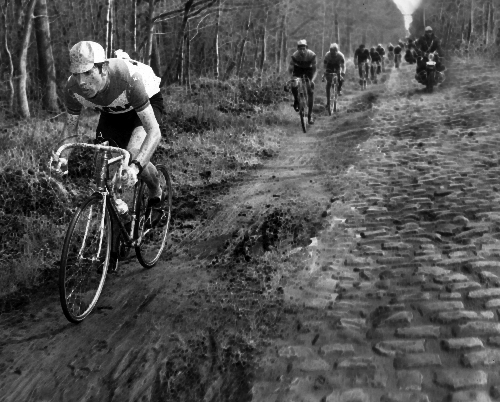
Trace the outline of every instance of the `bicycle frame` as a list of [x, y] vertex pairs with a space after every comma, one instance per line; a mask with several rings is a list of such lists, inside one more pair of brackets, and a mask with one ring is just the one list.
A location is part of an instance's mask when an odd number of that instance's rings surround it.
[[[97, 192], [104, 198], [103, 208], [107, 207], [113, 220], [118, 223], [120, 231], [124, 236], [124, 240], [127, 246], [133, 247], [139, 245], [144, 235], [137, 239], [132, 238], [136, 221], [137, 193], [137, 185], [134, 190], [133, 203], [130, 215], [132, 219], [131, 221], [130, 232], [128, 232], [119, 214], [114, 201], [115, 197], [115, 191], [121, 189], [121, 178], [123, 166], [128, 166], [130, 158], [130, 153], [126, 150], [121, 148], [104, 145], [81, 143], [63, 144], [55, 153], [58, 158], [63, 150], [71, 148], [85, 148], [103, 152], [101, 167], [100, 171], [96, 173], [96, 178]], [[117, 171], [112, 180], [109, 180], [109, 166], [119, 163]], [[122, 154], [110, 159], [109, 157], [111, 152]], [[103, 211], [101, 225], [104, 226], [104, 209]], [[60, 168], [59, 164], [56, 168]]]

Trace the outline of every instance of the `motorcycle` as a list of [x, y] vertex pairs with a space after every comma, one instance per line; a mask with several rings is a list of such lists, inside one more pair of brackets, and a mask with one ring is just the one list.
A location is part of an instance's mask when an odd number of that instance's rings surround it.
[[425, 63], [425, 69], [420, 72], [421, 76], [420, 83], [426, 86], [426, 92], [432, 93], [436, 85], [441, 84], [444, 80], [444, 76], [443, 71], [445, 70], [444, 66], [440, 65], [440, 71], [438, 71], [438, 62], [440, 59], [436, 52], [432, 52], [430, 53], [424, 53], [421, 59], [421, 63]]

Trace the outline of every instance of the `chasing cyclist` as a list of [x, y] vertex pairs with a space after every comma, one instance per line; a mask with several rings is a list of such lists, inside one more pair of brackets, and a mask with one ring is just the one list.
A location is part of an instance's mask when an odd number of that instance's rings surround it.
[[[368, 49], [366, 49], [364, 44], [360, 44], [354, 55], [354, 63], [358, 68], [360, 80], [359, 82], [362, 87], [363, 85], [363, 79], [367, 79], [369, 72], [369, 63], [371, 62], [370, 53]], [[364, 67], [364, 72], [363, 70]]]
[[383, 44], [378, 44], [378, 45], [376, 48], [377, 53], [380, 55], [381, 59], [382, 67], [382, 71], [385, 71], [385, 48], [381, 45]]
[[[118, 58], [107, 59], [103, 48], [100, 44], [90, 41], [82, 41], [75, 44], [70, 51], [70, 70], [72, 74], [69, 78], [64, 91], [65, 103], [68, 111], [64, 143], [73, 143], [81, 141], [78, 135], [78, 125], [82, 109], [86, 107], [101, 112], [96, 132], [106, 140], [113, 140], [119, 148], [127, 149], [131, 155], [131, 162], [124, 170], [124, 184], [128, 187], [132, 187], [139, 177], [145, 182], [149, 190], [151, 206], [161, 202], [162, 192], [156, 169], [150, 160], [161, 139], [159, 124], [164, 113], [163, 101], [159, 86], [160, 79], [154, 73], [150, 67], [130, 59]], [[67, 173], [67, 160], [71, 151], [65, 149], [59, 159], [62, 171]]]
[[325, 74], [327, 83], [326, 90], [327, 103], [326, 108], [328, 109], [330, 106], [330, 99], [331, 83], [333, 78], [333, 74], [337, 74], [338, 80], [338, 95], [341, 96], [343, 91], [341, 91], [345, 74], [345, 57], [339, 50], [338, 44], [334, 43], [330, 45], [329, 53], [328, 51], [324, 58], [324, 62]]
[[[314, 100], [314, 81], [317, 75], [317, 71], [316, 54], [308, 48], [306, 40], [302, 39], [297, 42], [297, 51], [295, 51], [291, 57], [289, 68], [289, 72], [292, 76], [292, 79], [301, 78], [304, 74], [310, 81], [310, 85], [307, 85], [308, 97], [308, 123], [312, 125], [314, 122], [312, 115]], [[295, 80], [294, 80], [291, 87], [294, 98], [294, 110], [299, 111], [298, 86]]]
[[371, 61], [370, 68], [371, 80], [375, 83], [377, 83], [377, 75], [381, 73], [381, 68], [382, 58], [380, 54], [378, 53], [374, 47], [373, 47], [371, 48], [370, 49], [370, 57]]

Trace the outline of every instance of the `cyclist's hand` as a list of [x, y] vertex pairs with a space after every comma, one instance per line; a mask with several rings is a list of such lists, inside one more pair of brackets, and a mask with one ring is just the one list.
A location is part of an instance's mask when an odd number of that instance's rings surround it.
[[137, 175], [138, 177], [139, 170], [137, 166], [133, 164], [126, 167], [122, 170], [122, 184], [127, 187], [131, 188], [132, 187], [136, 184], [138, 180]]
[[66, 158], [60, 157], [54, 152], [52, 152], [52, 155], [50, 161], [50, 167], [49, 165], [50, 170], [53, 174], [62, 178], [68, 174], [68, 161]]

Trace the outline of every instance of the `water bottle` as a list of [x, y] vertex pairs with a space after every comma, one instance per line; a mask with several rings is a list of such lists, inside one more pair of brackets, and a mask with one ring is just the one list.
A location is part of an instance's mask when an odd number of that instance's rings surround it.
[[119, 214], [122, 215], [123, 215], [127, 214], [128, 210], [128, 206], [126, 202], [125, 202], [121, 199], [115, 199], [115, 205]]

